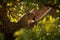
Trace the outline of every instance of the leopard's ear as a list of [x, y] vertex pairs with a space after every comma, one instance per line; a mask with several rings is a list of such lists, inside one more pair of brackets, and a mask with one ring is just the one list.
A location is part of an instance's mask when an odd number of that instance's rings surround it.
[[32, 13], [35, 17], [35, 20], [38, 21], [44, 17], [52, 8], [47, 6], [42, 7], [40, 10], [34, 10], [34, 8], [31, 12], [31, 15]]

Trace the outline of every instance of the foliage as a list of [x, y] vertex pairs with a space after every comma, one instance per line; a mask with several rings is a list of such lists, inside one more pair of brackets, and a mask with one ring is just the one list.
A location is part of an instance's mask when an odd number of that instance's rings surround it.
[[[47, 5], [48, 6], [48, 5], [54, 8], [58, 8], [59, 9], [60, 8], [60, 4], [59, 3], [60, 3], [60, 1], [59, 0], [29, 0], [29, 1], [28, 0], [23, 0], [21, 1], [21, 0], [16, 0], [11, 2], [11, 1], [7, 2], [6, 6], [7, 6], [7, 15], [11, 22], [15, 22], [15, 23], [19, 21], [22, 15], [25, 13], [29, 13], [31, 9], [32, 10], [32, 9], [37, 9], [38, 11], [43, 5]], [[47, 5], [47, 4], [49, 4]], [[6, 1], [6, 0], [5, 0]], [[8, 1], [8, 0], [7, 1]]]
[[[59, 36], [60, 36], [60, 10], [57, 10], [57, 9], [60, 9], [60, 0], [23, 0], [21, 1], [21, 0], [3, 0], [3, 2], [1, 2], [1, 0], [0, 0], [0, 10], [1, 12], [0, 12], [0, 16], [3, 16], [3, 17], [0, 17], [1, 19], [0, 20], [3, 20], [4, 21], [4, 23], [1, 22], [1, 21], [0, 21], [0, 25], [2, 25], [3, 24], [3, 26], [6, 26], [4, 25], [5, 24], [5, 20], [8, 20], [4, 18], [6, 14], [7, 14], [8, 19], [12, 22], [14, 22], [17, 23], [20, 19], [24, 13], [25, 14], [25, 13], [29, 13], [31, 9], [35, 8], [34, 9], [36, 9], [39, 10], [43, 5], [47, 5], [48, 6], [48, 5], [54, 8], [56, 8], [56, 11], [57, 11], [57, 18], [55, 19], [55, 18], [52, 18], [52, 16], [51, 15], [48, 15], [48, 16], [43, 18], [43, 20], [40, 21], [37, 23], [37, 25], [34, 25], [34, 28], [31, 29], [22, 29], [18, 31], [14, 35], [16, 37], [16, 40], [59, 40]], [[0, 40], [3, 40], [4, 38], [3, 38], [3, 34], [0, 33]], [[4, 12], [7, 11], [7, 13]], [[5, 6], [7, 7], [5, 8]], [[5, 8], [5, 10], [3, 10]], [[6, 5], [5, 5], [6, 4]], [[5, 20], [4, 20], [5, 19]], [[59, 20], [58, 19], [59, 19]], [[7, 21], [8, 22], [8, 21]]]
[[[40, 23], [39, 21], [37, 25], [33, 25], [35, 26], [31, 29], [22, 29], [14, 33], [14, 36], [17, 38], [14, 40], [59, 40], [60, 38], [59, 39], [60, 33], [60, 23], [58, 26], [57, 22], [58, 24], [58, 18], [52, 18], [52, 16], [50, 14], [48, 17], [44, 17], [42, 21], [41, 19]], [[48, 18], [48, 19], [47, 20], [47, 18]]]
[[[36, 3], [31, 1], [27, 1], [25, 0], [21, 2], [17, 1], [14, 1], [18, 3], [11, 2], [7, 2], [6, 7], [7, 5], [7, 15], [11, 22], [17, 22], [18, 22], [24, 13], [29, 13], [31, 9], [32, 10], [34, 8], [36, 8], [38, 10], [39, 9], [39, 5]], [[16, 20], [17, 21], [15, 21], [15, 20]]]

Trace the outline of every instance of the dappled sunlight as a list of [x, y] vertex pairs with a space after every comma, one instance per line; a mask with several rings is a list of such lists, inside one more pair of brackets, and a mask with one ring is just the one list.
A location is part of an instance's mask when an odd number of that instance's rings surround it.
[[57, 13], [59, 13], [59, 10], [56, 10]]
[[[22, 15], [22, 11], [23, 12], [21, 8], [19, 7], [22, 5], [19, 5], [21, 3], [18, 4], [17, 2], [18, 5], [13, 5], [15, 4], [11, 2], [9, 3], [7, 3], [7, 8], [8, 6], [7, 11], [7, 17], [9, 18], [11, 22], [17, 23]], [[12, 6], [13, 6], [13, 7], [12, 8]]]
[[0, 0], [0, 40], [60, 40], [60, 0]]
[[[26, 2], [21, 2], [21, 3], [18, 2], [15, 6], [14, 3], [11, 2], [8, 3], [8, 2], [6, 6], [7, 6], [7, 16], [10, 19], [11, 22], [17, 23], [21, 17], [22, 17], [23, 13], [26, 13], [28, 11], [29, 12], [34, 6], [37, 10], [39, 10], [38, 4], [35, 3], [29, 3], [29, 5], [31, 5], [32, 7], [28, 8], [29, 6], [28, 7]], [[29, 10], [28, 9], [29, 9]]]

